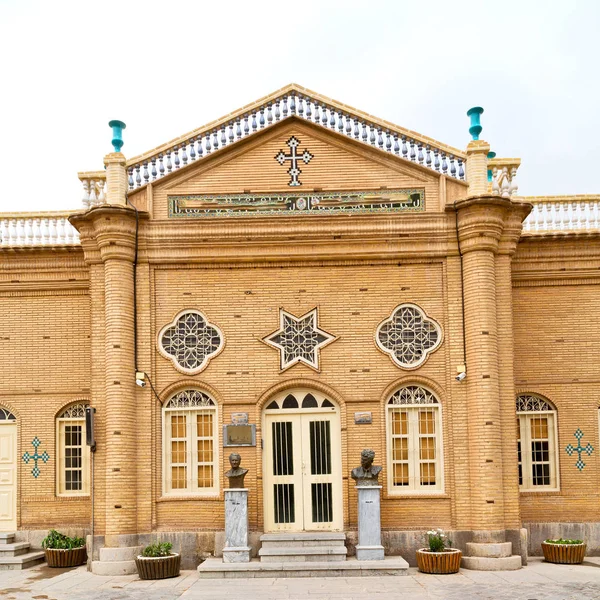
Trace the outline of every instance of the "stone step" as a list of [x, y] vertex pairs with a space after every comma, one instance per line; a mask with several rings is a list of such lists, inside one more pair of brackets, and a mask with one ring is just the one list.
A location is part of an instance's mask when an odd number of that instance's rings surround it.
[[301, 547], [308, 546], [312, 547], [323, 546], [329, 547], [333, 546], [338, 547], [344, 547], [346, 536], [344, 533], [327, 532], [309, 532], [305, 533], [299, 533], [263, 534], [260, 538], [262, 544], [262, 548], [289, 547]]
[[15, 533], [13, 532], [0, 532], [0, 545], [9, 544], [14, 542], [15, 537]]
[[0, 571], [7, 570], [22, 570], [36, 565], [45, 562], [45, 555], [44, 551], [33, 551], [35, 552], [30, 552], [16, 556], [0, 557]]
[[0, 544], [0, 562], [3, 557], [12, 556], [17, 556], [22, 555], [27, 553], [31, 545], [27, 542], [18, 542], [16, 543], [10, 543]]
[[517, 570], [521, 568], [522, 564], [522, 560], [520, 555], [513, 555], [508, 557], [499, 557], [463, 556], [461, 562], [461, 567], [466, 569], [484, 571], [502, 571]]
[[470, 542], [466, 544], [466, 551], [465, 555], [472, 557], [501, 558], [510, 557], [512, 554], [512, 542], [490, 543], [474, 543]]
[[294, 546], [290, 547], [284, 546], [277, 547], [261, 548], [259, 551], [260, 560], [265, 563], [270, 562], [321, 562], [346, 561], [347, 550], [345, 546]]
[[383, 560], [367, 561], [358, 561], [355, 557], [351, 557], [346, 560], [333, 563], [315, 562], [291, 562], [265, 563], [255, 559], [247, 563], [224, 563], [218, 558], [210, 558], [204, 561], [198, 568], [199, 578], [204, 579], [249, 578], [280, 578], [303, 577], [355, 577], [380, 575], [403, 576], [408, 574], [409, 565], [404, 559], [398, 556], [391, 556]]

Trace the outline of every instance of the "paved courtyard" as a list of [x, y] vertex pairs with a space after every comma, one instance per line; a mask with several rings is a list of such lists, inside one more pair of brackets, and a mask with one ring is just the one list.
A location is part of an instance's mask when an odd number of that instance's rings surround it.
[[141, 581], [137, 576], [107, 577], [92, 575], [83, 567], [71, 569], [50, 569], [43, 565], [24, 571], [0, 571], [0, 600], [60, 600], [65, 599], [116, 600], [129, 598], [135, 600], [223, 600], [352, 600], [437, 599], [464, 600], [497, 598], [511, 600], [577, 600], [600, 599], [600, 558], [587, 558], [583, 565], [551, 565], [538, 558], [532, 558], [529, 565], [519, 571], [490, 573], [462, 570], [459, 574], [445, 576], [425, 575], [411, 568], [407, 577], [320, 578], [199, 580], [196, 571], [184, 571], [179, 578], [157, 581]]

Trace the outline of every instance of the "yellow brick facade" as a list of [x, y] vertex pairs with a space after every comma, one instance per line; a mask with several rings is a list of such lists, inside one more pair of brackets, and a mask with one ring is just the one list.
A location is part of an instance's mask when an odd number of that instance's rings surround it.
[[[527, 203], [485, 194], [486, 144], [477, 142], [469, 175], [471, 185], [293, 118], [131, 193], [128, 207], [116, 201], [73, 216], [71, 221], [81, 234], [80, 249], [0, 249], [0, 404], [17, 416], [19, 458], [38, 436], [51, 458], [35, 479], [22, 459], [18, 461], [17, 529], [42, 530], [52, 526], [91, 528], [91, 497], [59, 498], [56, 486], [56, 416], [61, 408], [79, 399], [96, 407], [94, 533], [108, 546], [123, 545], [123, 537], [156, 532], [189, 532], [203, 534], [199, 555], [216, 551], [212, 536], [223, 530], [228, 448], [223, 447], [222, 428], [234, 413], [246, 412], [256, 428], [257, 446], [237, 448], [248, 471], [250, 529], [264, 530], [263, 409], [276, 394], [296, 386], [321, 391], [340, 406], [344, 530], [352, 532], [357, 526], [356, 492], [349, 474], [364, 447], [373, 448], [382, 470], [382, 527], [388, 536], [438, 526], [484, 540], [490, 532], [505, 532], [513, 542], [524, 523], [600, 523], [596, 500], [600, 492], [600, 459], [595, 449], [581, 472], [564, 450], [578, 427], [586, 433], [583, 441], [599, 447], [598, 415], [600, 342], [598, 337], [600, 245], [598, 238], [521, 236], [521, 223], [532, 207]], [[169, 217], [169, 197], [199, 194], [264, 194], [289, 192], [287, 170], [272, 159], [293, 134], [315, 157], [302, 171], [303, 192], [414, 189], [424, 190], [424, 211], [406, 213], [206, 219]], [[392, 393], [406, 384], [425, 385], [441, 402], [444, 493], [389, 495], [385, 408]], [[163, 402], [188, 386], [203, 390], [217, 402], [219, 491], [210, 497], [171, 497], [163, 493]], [[557, 409], [560, 490], [555, 492], [518, 492], [514, 395], [527, 392], [546, 396]], [[402, 303], [415, 303], [443, 329], [443, 343], [417, 370], [400, 369], [375, 343], [375, 330]], [[158, 351], [158, 332], [185, 308], [199, 310], [224, 333], [224, 349], [197, 375], [185, 375]], [[278, 328], [280, 307], [298, 317], [317, 307], [320, 327], [338, 338], [321, 351], [319, 371], [302, 364], [280, 371], [279, 353], [261, 340]], [[148, 373], [152, 386], [136, 387], [135, 368]], [[355, 424], [355, 412], [372, 412], [372, 424]], [[116, 153], [107, 157], [110, 169], [118, 169], [122, 159]], [[457, 366], [466, 364], [466, 381], [456, 381]], [[109, 176], [123, 187], [123, 174], [116, 171]], [[138, 211], [139, 242], [136, 256], [136, 216]]]

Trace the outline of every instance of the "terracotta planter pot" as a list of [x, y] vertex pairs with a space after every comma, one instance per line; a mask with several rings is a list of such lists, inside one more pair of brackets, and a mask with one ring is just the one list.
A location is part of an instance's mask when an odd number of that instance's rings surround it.
[[544, 557], [547, 562], [563, 564], [579, 564], [583, 562], [586, 550], [586, 543], [578, 544], [554, 544], [542, 542], [541, 544]]
[[44, 549], [45, 553], [45, 557], [49, 567], [71, 567], [78, 566], [85, 563], [87, 560], [86, 546], [72, 549]]
[[180, 574], [180, 568], [181, 558], [180, 554], [174, 553], [165, 557], [148, 557], [138, 556], [135, 560], [140, 579], [149, 580], [176, 577]]
[[433, 574], [446, 574], [457, 573], [459, 570], [462, 556], [462, 552], [457, 549], [451, 549], [441, 552], [431, 552], [424, 548], [417, 550], [416, 555], [418, 568], [421, 572]]

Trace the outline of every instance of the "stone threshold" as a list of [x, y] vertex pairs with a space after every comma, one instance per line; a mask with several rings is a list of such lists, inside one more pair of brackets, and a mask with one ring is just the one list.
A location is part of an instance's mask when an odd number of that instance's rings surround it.
[[401, 556], [389, 556], [383, 560], [365, 561], [359, 561], [354, 557], [350, 557], [346, 560], [333, 563], [315, 562], [273, 562], [265, 563], [253, 558], [249, 563], [223, 563], [221, 558], [210, 558], [204, 561], [198, 568], [199, 578], [204, 579], [254, 578], [326, 577], [401, 576], [407, 576], [409, 565]]

